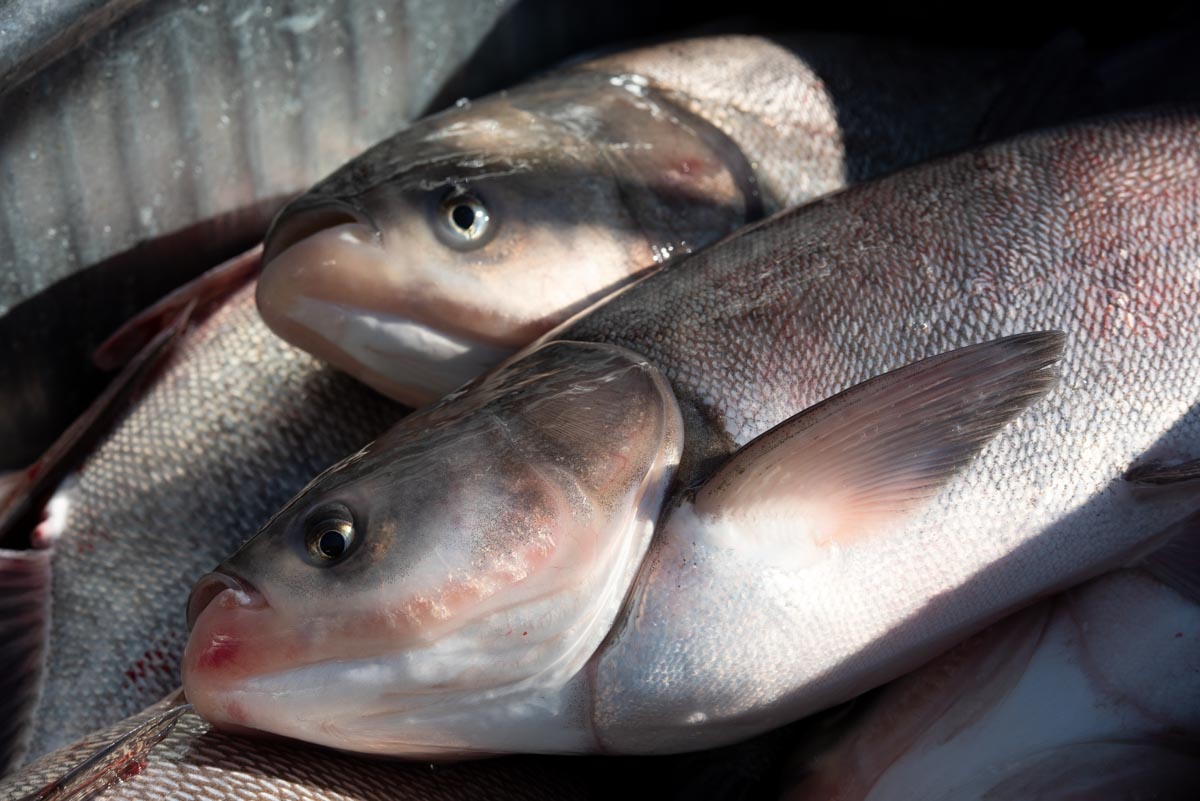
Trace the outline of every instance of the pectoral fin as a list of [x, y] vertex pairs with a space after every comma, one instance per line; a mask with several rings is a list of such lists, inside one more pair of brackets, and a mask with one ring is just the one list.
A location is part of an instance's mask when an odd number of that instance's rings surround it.
[[127, 322], [99, 346], [93, 355], [93, 362], [103, 370], [113, 370], [128, 363], [163, 330], [173, 327], [178, 317], [187, 309], [187, 315], [202, 316], [255, 276], [261, 264], [262, 244], [230, 259], [171, 292]]
[[812, 520], [817, 544], [849, 541], [868, 525], [909, 511], [934, 494], [1006, 424], [1055, 385], [1056, 373], [1053, 367], [1061, 355], [1065, 337], [1059, 332], [1040, 332], [1007, 337], [925, 359], [859, 384], [794, 416], [742, 448], [699, 491], [695, 503], [697, 513], [728, 519]]
[[115, 419], [128, 408], [130, 400], [146, 383], [171, 352], [186, 327], [194, 308], [194, 304], [187, 304], [131, 358], [105, 389], [72, 424], [55, 440], [39, 460], [28, 469], [4, 477], [0, 482], [0, 547], [24, 548], [29, 545], [28, 532], [34, 528], [46, 502], [63, 479], [110, 429]]
[[28, 726], [40, 689], [49, 630], [50, 578], [50, 552], [38, 550], [0, 551], [0, 776], [15, 767], [27, 746]]
[[17, 801], [82, 801], [96, 796], [115, 783], [136, 774], [152, 749], [168, 735], [182, 716], [191, 710], [190, 704], [183, 704], [155, 714], [96, 752], [60, 777], [39, 789], [22, 797]]
[[1136, 484], [1160, 486], [1172, 485], [1200, 479], [1200, 460], [1194, 460], [1185, 463], [1166, 465], [1155, 462], [1148, 463], [1136, 466], [1127, 471], [1124, 476], [1125, 480]]
[[1170, 527], [1162, 536], [1163, 545], [1141, 559], [1138, 565], [1148, 571], [1160, 581], [1200, 605], [1200, 512], [1194, 512]]

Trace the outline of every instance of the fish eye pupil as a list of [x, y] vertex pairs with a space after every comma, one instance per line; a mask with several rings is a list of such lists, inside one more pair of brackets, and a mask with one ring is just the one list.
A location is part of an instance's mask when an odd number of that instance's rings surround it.
[[490, 238], [491, 216], [487, 207], [476, 194], [458, 189], [454, 189], [442, 197], [437, 207], [435, 226], [437, 235], [444, 244], [459, 250], [470, 250], [483, 246]]
[[316, 564], [328, 564], [338, 561], [347, 554], [355, 538], [354, 525], [348, 511], [339, 510], [332, 516], [322, 515], [310, 521], [306, 526], [306, 545], [309, 560]]
[[452, 220], [456, 226], [467, 232], [474, 224], [476, 219], [476, 211], [471, 206], [464, 204], [460, 204], [453, 207], [451, 215]]
[[318, 548], [321, 554], [327, 558], [331, 559], [335, 559], [339, 557], [344, 553], [346, 546], [344, 535], [340, 530], [332, 529], [324, 532], [321, 536], [318, 543]]

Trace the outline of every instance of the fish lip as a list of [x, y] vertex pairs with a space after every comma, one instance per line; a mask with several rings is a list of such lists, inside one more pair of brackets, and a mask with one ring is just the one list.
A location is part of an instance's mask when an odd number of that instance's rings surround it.
[[223, 591], [232, 590], [240, 594], [239, 604], [251, 608], [259, 608], [266, 605], [265, 599], [249, 582], [235, 573], [225, 565], [220, 565], [215, 570], [200, 577], [194, 585], [189, 595], [186, 607], [187, 630], [192, 631], [199, 616]]
[[[454, 325], [430, 325], [420, 315], [375, 313], [362, 309], [355, 313], [344, 313], [342, 305], [302, 297], [294, 308], [312, 320], [327, 320], [318, 337], [333, 346], [334, 353], [325, 353], [312, 344], [305, 348], [336, 365], [353, 371], [357, 377], [392, 398], [416, 406], [431, 402], [492, 369], [519, 349], [519, 345], [498, 344], [469, 331], [456, 330]], [[369, 332], [386, 330], [389, 334], [373, 344]], [[352, 358], [347, 363], [337, 354], [344, 354]]]
[[380, 246], [382, 236], [381, 229], [367, 213], [355, 205], [340, 199], [301, 197], [283, 207], [272, 221], [264, 238], [264, 246], [261, 269], [265, 269], [269, 262], [297, 243], [325, 229], [344, 224], [355, 223], [365, 226], [372, 232], [371, 245]]

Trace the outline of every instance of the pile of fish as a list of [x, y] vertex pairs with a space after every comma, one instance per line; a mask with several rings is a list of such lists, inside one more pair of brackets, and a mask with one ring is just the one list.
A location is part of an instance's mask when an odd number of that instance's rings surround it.
[[[680, 798], [876, 799], [1193, 798], [1200, 779], [1200, 112], [1186, 91], [1158, 106], [1133, 67], [1083, 100], [1079, 88], [1105, 72], [1091, 63], [1054, 82], [1062, 42], [1040, 51], [948, 47], [850, 35], [704, 32], [589, 56], [404, 126], [283, 205], [312, 176], [284, 169], [219, 209], [278, 210], [259, 248], [180, 288], [107, 341], [102, 359], [125, 366], [109, 391], [31, 467], [0, 479], [0, 798], [597, 798], [626, 792]], [[131, 36], [160, 18], [119, 4], [108, 11]], [[291, 34], [327, 30], [293, 9]], [[180, 225], [212, 214], [181, 207]], [[460, 21], [483, 39], [483, 17]], [[29, 59], [5, 70], [50, 70]]]

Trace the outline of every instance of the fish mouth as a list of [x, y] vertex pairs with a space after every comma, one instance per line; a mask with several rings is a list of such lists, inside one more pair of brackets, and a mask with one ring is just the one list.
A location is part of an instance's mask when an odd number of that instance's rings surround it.
[[266, 605], [265, 599], [249, 582], [233, 573], [222, 565], [215, 570], [202, 576], [193, 587], [187, 602], [186, 615], [188, 630], [192, 631], [199, 616], [216, 598], [226, 591], [233, 591], [237, 605], [249, 608], [260, 608]]
[[[445, 327], [434, 327], [402, 315], [379, 314], [301, 297], [294, 308], [296, 314], [313, 324], [316, 333], [306, 342], [305, 348], [344, 369], [391, 398], [415, 406], [433, 401], [499, 364], [515, 352], [515, 347], [491, 344], [479, 338], [454, 332]], [[325, 339], [326, 343], [317, 342], [318, 337]]]
[[263, 270], [273, 260], [301, 241], [327, 230], [346, 225], [354, 226], [359, 238], [377, 245], [381, 239], [380, 230], [370, 216], [357, 207], [342, 201], [321, 200], [300, 204], [288, 204], [273, 220], [264, 239]]

